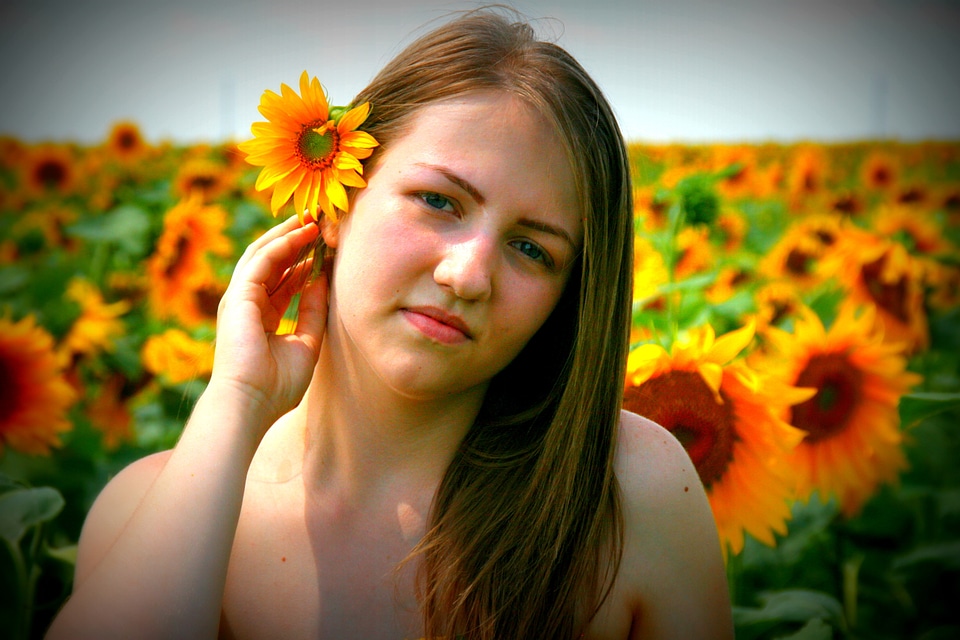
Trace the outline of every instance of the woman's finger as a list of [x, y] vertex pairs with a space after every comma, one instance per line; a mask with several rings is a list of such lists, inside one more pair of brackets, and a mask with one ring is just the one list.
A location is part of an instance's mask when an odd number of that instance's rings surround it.
[[298, 319], [295, 333], [311, 350], [314, 354], [318, 354], [322, 343], [326, 323], [329, 286], [327, 272], [322, 272], [305, 287], [299, 302], [298, 313]]
[[[291, 217], [274, 226], [273, 226], [252, 242], [248, 246], [238, 261], [235, 271], [239, 270], [262, 248], [274, 240], [287, 234], [301, 226], [297, 217]], [[310, 225], [302, 225], [305, 227]]]
[[295, 260], [303, 248], [316, 239], [319, 234], [319, 230], [316, 225], [311, 224], [291, 231], [274, 239], [257, 250], [243, 267], [241, 276], [243, 280], [259, 285], [265, 285], [269, 291], [275, 288], [288, 269], [292, 267]]

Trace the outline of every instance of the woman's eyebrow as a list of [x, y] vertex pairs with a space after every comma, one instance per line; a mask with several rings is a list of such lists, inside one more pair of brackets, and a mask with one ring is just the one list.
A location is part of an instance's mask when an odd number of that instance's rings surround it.
[[578, 251], [578, 244], [570, 234], [563, 228], [538, 220], [527, 218], [522, 218], [516, 222], [520, 226], [557, 236], [569, 244], [572, 250]]
[[[439, 173], [452, 183], [465, 191], [479, 205], [485, 204], [485, 198], [481, 192], [467, 180], [461, 177], [447, 167], [430, 163], [419, 162], [414, 165]], [[577, 251], [579, 246], [570, 233], [562, 228], [543, 221], [529, 218], [522, 218], [516, 223], [520, 226], [555, 235], [568, 243], [573, 250]]]
[[467, 192], [478, 205], [483, 205], [485, 202], [485, 198], [475, 186], [446, 167], [439, 165], [428, 163], [415, 163], [415, 166], [422, 167], [439, 173], [451, 182]]

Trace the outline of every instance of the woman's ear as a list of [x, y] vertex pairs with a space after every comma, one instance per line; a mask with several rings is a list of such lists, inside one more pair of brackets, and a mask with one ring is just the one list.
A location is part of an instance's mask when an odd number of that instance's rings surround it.
[[325, 216], [320, 220], [321, 234], [326, 245], [327, 246], [334, 249], [338, 247], [340, 224], [341, 220], [332, 221]]

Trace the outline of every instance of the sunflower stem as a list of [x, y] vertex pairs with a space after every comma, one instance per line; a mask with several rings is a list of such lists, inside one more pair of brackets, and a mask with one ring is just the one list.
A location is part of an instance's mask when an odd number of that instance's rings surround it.
[[9, 552], [13, 568], [16, 596], [12, 611], [14, 623], [9, 637], [13, 639], [28, 637], [31, 598], [27, 595], [31, 580], [29, 579], [25, 560], [18, 544], [4, 538], [4, 541]]
[[862, 553], [844, 561], [842, 565], [843, 587], [843, 599], [844, 613], [848, 628], [852, 629], [856, 627], [857, 617], [858, 581], [859, 571], [864, 559]]
[[677, 244], [680, 230], [684, 224], [685, 212], [680, 201], [675, 201], [670, 207], [668, 215], [669, 227], [669, 240], [666, 244], [666, 258], [668, 282], [668, 292], [665, 305], [669, 344], [671, 345], [675, 342], [679, 332], [679, 321], [677, 317], [677, 308], [678, 302], [674, 298], [683, 294], [673, 291], [676, 280], [677, 254]]
[[742, 573], [742, 551], [734, 555], [727, 544], [726, 551], [726, 571], [728, 584], [729, 596], [732, 606], [737, 606], [741, 605], [741, 597], [740, 588], [741, 582], [740, 577]]

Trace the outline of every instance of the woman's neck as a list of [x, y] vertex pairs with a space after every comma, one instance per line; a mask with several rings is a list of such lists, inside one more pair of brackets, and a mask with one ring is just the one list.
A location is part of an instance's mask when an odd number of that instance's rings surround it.
[[305, 427], [303, 481], [317, 490], [335, 492], [341, 499], [359, 504], [398, 492], [428, 489], [430, 496], [480, 409], [485, 389], [472, 389], [463, 393], [425, 400], [407, 397], [389, 388], [363, 363], [350, 358], [349, 353], [336, 338], [328, 333], [315, 375], [300, 410]]

